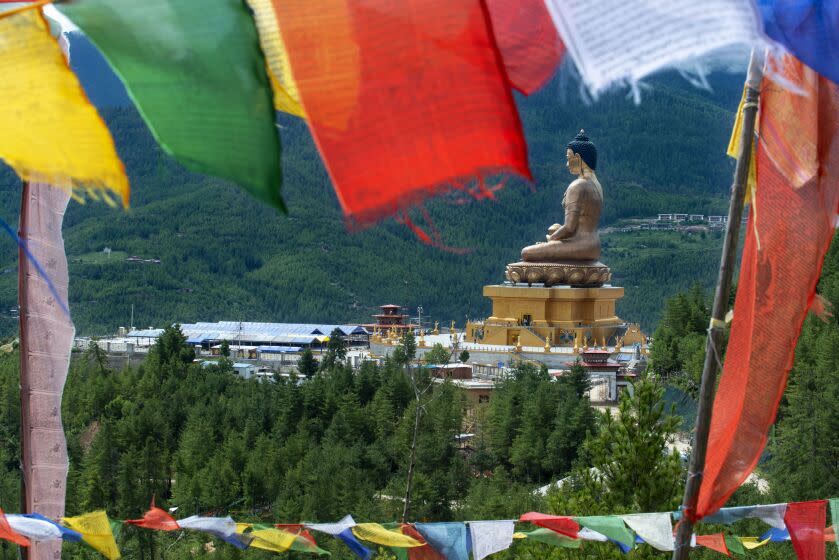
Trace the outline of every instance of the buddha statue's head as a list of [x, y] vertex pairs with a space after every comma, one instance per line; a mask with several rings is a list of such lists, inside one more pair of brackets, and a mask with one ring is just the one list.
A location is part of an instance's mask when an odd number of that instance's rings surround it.
[[589, 139], [582, 128], [572, 141], [568, 143], [566, 152], [567, 160], [567, 166], [570, 172], [575, 175], [581, 175], [587, 169], [593, 171], [596, 169], [597, 159], [597, 151], [595, 146]]

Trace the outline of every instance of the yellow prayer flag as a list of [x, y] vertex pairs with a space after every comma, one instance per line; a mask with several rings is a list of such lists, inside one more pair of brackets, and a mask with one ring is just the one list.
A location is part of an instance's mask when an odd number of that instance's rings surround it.
[[122, 163], [118, 158], [113, 140], [105, 124], [86, 96], [78, 80], [68, 66], [56, 39], [52, 37], [41, 13], [38, 9], [23, 11], [0, 19], [0, 149], [0, 158], [12, 167], [23, 180], [48, 183], [69, 190], [76, 189], [91, 192], [100, 191], [108, 201], [107, 190], [113, 191], [127, 207], [129, 196], [129, 183]]
[[253, 13], [260, 41], [260, 45], [264, 54], [273, 91], [274, 105], [276, 109], [305, 119], [305, 113], [300, 102], [299, 92], [293, 76], [289, 59], [282, 36], [280, 27], [271, 0], [248, 0], [248, 4]]
[[99, 552], [109, 560], [116, 560], [120, 558], [120, 552], [118, 548], [107, 516], [105, 511], [96, 511], [73, 517], [66, 517], [62, 519], [63, 524], [69, 528], [74, 530], [81, 534], [84, 541], [90, 546]]
[[292, 545], [297, 537], [296, 535], [289, 532], [274, 528], [268, 528], [253, 531], [247, 534], [255, 538], [250, 545], [250, 547], [281, 553], [287, 551]]
[[[741, 142], [743, 121], [743, 109], [745, 105], [747, 90], [747, 86], [745, 86], [738, 107], [729, 143], [726, 152], [728, 156], [737, 159]], [[746, 202], [754, 201], [754, 194], [756, 186], [756, 162], [755, 143], [753, 143], [749, 169], [746, 196]]]
[[380, 524], [376, 523], [361, 523], [352, 527], [352, 531], [357, 538], [384, 546], [403, 548], [421, 547], [426, 544], [400, 532], [392, 531], [385, 528]]
[[771, 538], [768, 538], [762, 541], [758, 541], [758, 537], [738, 537], [741, 542], [745, 548], [751, 550], [762, 546], [770, 542]]

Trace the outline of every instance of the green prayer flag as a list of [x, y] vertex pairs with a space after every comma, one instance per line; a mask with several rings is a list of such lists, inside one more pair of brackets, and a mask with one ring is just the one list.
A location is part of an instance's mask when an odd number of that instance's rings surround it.
[[285, 210], [280, 194], [281, 179], [280, 146], [271, 89], [254, 22], [242, 0], [76, 0], [55, 6], [71, 19], [99, 49], [121, 80], [160, 146], [190, 170], [232, 180], [258, 198]]
[[119, 520], [109, 520], [109, 524], [110, 526], [115, 540], [118, 540], [121, 536], [122, 531], [123, 527], [123, 522]]
[[567, 548], [580, 548], [582, 543], [581, 539], [574, 539], [545, 528], [539, 528], [528, 532], [520, 532], [528, 538], [545, 544]]
[[836, 539], [837, 548], [839, 548], [839, 498], [831, 498], [829, 501], [831, 513], [831, 522]]
[[745, 556], [746, 552], [744, 547], [741, 541], [735, 536], [728, 535], [724, 535], [726, 546], [730, 553], [735, 554], [739, 556]]
[[629, 547], [633, 547], [635, 542], [635, 536], [633, 531], [627, 527], [623, 520], [618, 516], [586, 516], [573, 518], [582, 526], [598, 532], [613, 540], [625, 545]]
[[293, 542], [289, 550], [304, 553], [308, 553], [320, 555], [331, 555], [331, 553], [321, 548], [307, 539], [307, 538], [299, 534]]

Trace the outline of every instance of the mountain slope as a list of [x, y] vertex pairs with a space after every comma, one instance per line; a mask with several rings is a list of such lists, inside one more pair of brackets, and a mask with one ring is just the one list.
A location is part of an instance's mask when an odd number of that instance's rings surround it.
[[[713, 93], [695, 89], [673, 73], [653, 79], [639, 107], [618, 91], [590, 105], [580, 100], [577, 83], [564, 71], [540, 93], [519, 102], [536, 182], [533, 188], [511, 180], [493, 201], [476, 202], [458, 192], [426, 204], [447, 246], [471, 249], [465, 256], [422, 245], [408, 228], [391, 220], [353, 234], [345, 228], [334, 192], [303, 121], [280, 115], [283, 149], [284, 195], [290, 215], [279, 215], [223, 181], [190, 173], [160, 152], [134, 109], [122, 105], [125, 98], [94, 52], [74, 47], [73, 51], [80, 74], [112, 130], [132, 182], [132, 207], [126, 212], [95, 203], [72, 203], [65, 222], [66, 249], [71, 259], [71, 306], [79, 334], [102, 334], [127, 324], [132, 303], [135, 307], [135, 325], [160, 325], [166, 322], [229, 319], [276, 321], [364, 321], [382, 302], [424, 307], [426, 315], [444, 321], [485, 316], [490, 309], [481, 294], [482, 285], [503, 280], [504, 264], [518, 259], [519, 248], [543, 237], [546, 226], [562, 219], [561, 196], [571, 177], [564, 168], [565, 144], [583, 127], [600, 150], [598, 174], [606, 192], [603, 226], [620, 219], [670, 212], [722, 213], [733, 168], [723, 152], [742, 85], [741, 76], [711, 75]], [[710, 286], [720, 244], [712, 236], [703, 241], [672, 239], [666, 251], [630, 250], [632, 242], [609, 242], [603, 257], [627, 292], [618, 312], [627, 320], [641, 320], [650, 331], [663, 298], [697, 280]], [[0, 245], [0, 311], [15, 306], [15, 246], [5, 238]], [[20, 193], [16, 177], [7, 169], [0, 169], [1, 217], [15, 224]], [[126, 263], [125, 254], [162, 260], [160, 264]], [[13, 320], [0, 319], [4, 333], [16, 328]], [[98, 255], [107, 246], [115, 251], [109, 260]]]

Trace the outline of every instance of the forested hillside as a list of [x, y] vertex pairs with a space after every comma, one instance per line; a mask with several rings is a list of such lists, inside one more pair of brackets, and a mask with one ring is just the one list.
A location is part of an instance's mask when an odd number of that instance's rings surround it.
[[[475, 201], [459, 192], [426, 205], [447, 246], [469, 249], [464, 255], [423, 245], [408, 228], [391, 220], [361, 232], [351, 233], [345, 226], [328, 178], [303, 121], [280, 115], [284, 173], [283, 195], [291, 211], [287, 217], [253, 200], [230, 184], [188, 172], [160, 152], [133, 108], [120, 105], [126, 99], [89, 46], [74, 40], [74, 64], [113, 132], [132, 181], [132, 207], [125, 212], [96, 202], [72, 203], [64, 226], [71, 273], [70, 303], [79, 334], [105, 334], [128, 322], [132, 303], [137, 325], [229, 319], [284, 321], [363, 321], [383, 302], [424, 307], [426, 315], [444, 321], [486, 316], [489, 302], [481, 296], [481, 285], [502, 280], [505, 263], [517, 260], [520, 248], [541, 238], [548, 225], [561, 220], [561, 197], [570, 178], [564, 166], [564, 146], [579, 128], [585, 128], [600, 150], [599, 176], [606, 192], [603, 226], [625, 217], [647, 216], [666, 211], [723, 213], [732, 166], [723, 153], [741, 88], [741, 76], [721, 74], [711, 76], [712, 92], [696, 89], [674, 73], [651, 79], [638, 107], [621, 90], [588, 104], [581, 99], [577, 82], [565, 70], [540, 93], [519, 101], [536, 181], [532, 187], [510, 180], [494, 201]], [[613, 267], [615, 282], [627, 287], [627, 296], [619, 305], [619, 315], [653, 329], [663, 299], [697, 279], [709, 286], [719, 245], [713, 237], [684, 244], [679, 236], [650, 243], [618, 239], [615, 233], [606, 246], [603, 259]], [[7, 311], [16, 304], [16, 252], [10, 240], [0, 241], [0, 331], [8, 334], [17, 327]], [[1, 217], [14, 224], [21, 192], [14, 174], [0, 168]], [[160, 264], [129, 263], [126, 256], [160, 259]], [[114, 250], [109, 259], [101, 253], [106, 246]]]

